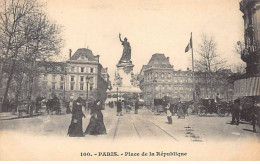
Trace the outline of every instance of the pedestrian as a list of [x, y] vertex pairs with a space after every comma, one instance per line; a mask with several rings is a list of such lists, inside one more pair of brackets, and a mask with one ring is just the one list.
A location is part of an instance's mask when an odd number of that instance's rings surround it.
[[[61, 110], [60, 101], [58, 97], [54, 94], [52, 101], [52, 111], [55, 111], [57, 115], [58, 114], [61, 114]], [[81, 99], [79, 96], [80, 100], [81, 102]]]
[[240, 100], [238, 99], [237, 98], [234, 102], [233, 106], [232, 107], [232, 119], [231, 124], [233, 125], [234, 124], [239, 125], [239, 116], [240, 104]]
[[41, 107], [41, 102], [42, 98], [39, 96], [37, 96], [36, 101], [35, 108], [36, 106], [35, 111], [35, 113], [38, 113]]
[[102, 109], [102, 105], [100, 100], [96, 100], [94, 103], [90, 114], [91, 114], [90, 122], [89, 123], [85, 131], [85, 134], [90, 135], [95, 135], [106, 134], [106, 130], [105, 125], [103, 121], [103, 115], [101, 111]]
[[14, 115], [17, 109], [16, 110], [17, 107], [15, 103], [15, 101], [13, 97], [10, 102], [10, 104], [11, 114]]
[[69, 102], [67, 102], [66, 110], [66, 114], [68, 114], [72, 113], [72, 109], [74, 101], [71, 99], [70, 98]]
[[28, 101], [27, 108], [28, 112], [26, 112], [30, 115], [28, 116], [33, 116], [34, 107], [35, 105], [34, 106], [34, 101], [32, 101], [28, 100], [27, 103]]
[[253, 102], [253, 106], [252, 106], [250, 114], [252, 122], [251, 123], [253, 127], [253, 132], [256, 133], [256, 124], [258, 123], [259, 124], [258, 120], [257, 122], [259, 116], [258, 115], [259, 111], [259, 107], [257, 106], [257, 102], [255, 99]]
[[71, 123], [68, 129], [68, 134], [66, 135], [69, 135], [71, 137], [82, 137], [84, 136], [83, 132], [82, 123], [82, 117], [86, 118], [85, 117], [85, 115], [82, 110], [81, 98], [79, 97], [75, 102], [73, 105], [72, 112], [72, 118]]
[[117, 103], [117, 116], [123, 116], [122, 113], [122, 103], [120, 98], [119, 101]]
[[135, 110], [134, 114], [138, 114], [139, 104], [139, 100], [137, 99], [135, 103]]
[[171, 106], [170, 102], [166, 102], [166, 104], [167, 104], [165, 108], [166, 108], [166, 112], [167, 116], [168, 124], [172, 124], [172, 113], [170, 107]]
[[178, 112], [178, 118], [185, 118], [185, 113], [184, 113], [182, 104], [180, 100], [180, 98], [177, 105], [177, 111], [178, 109], [177, 114]]

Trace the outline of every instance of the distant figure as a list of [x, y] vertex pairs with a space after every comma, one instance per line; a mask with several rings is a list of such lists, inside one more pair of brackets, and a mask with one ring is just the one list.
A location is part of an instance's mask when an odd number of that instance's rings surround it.
[[240, 105], [240, 101], [241, 100], [237, 99], [234, 101], [234, 105], [232, 107], [232, 119], [231, 124], [234, 124], [239, 125], [239, 115]]
[[123, 116], [122, 113], [122, 103], [120, 99], [117, 103], [117, 116]]
[[179, 101], [177, 105], [177, 110], [178, 108], [177, 114], [178, 112], [178, 118], [185, 118], [185, 114], [183, 108], [183, 106], [180, 100]]
[[91, 116], [90, 121], [86, 129], [85, 133], [88, 135], [93, 135], [106, 134], [106, 130], [103, 120], [103, 115], [101, 111], [102, 109], [101, 101], [100, 100], [96, 100], [93, 105], [91, 112]]
[[255, 99], [253, 102], [253, 106], [252, 106], [250, 114], [252, 122], [251, 124], [253, 125], [253, 132], [256, 133], [256, 125], [258, 124], [259, 127], [259, 117], [258, 119], [259, 115], [259, 110], [260, 110], [258, 106], [257, 107], [257, 102]]
[[219, 93], [217, 93], [215, 100], [216, 104], [220, 104], [220, 102]]
[[133, 113], [138, 114], [139, 104], [138, 98], [135, 103], [135, 112]]
[[51, 105], [52, 104], [51, 108], [53, 109], [50, 111], [56, 111], [56, 114], [61, 114], [61, 110], [59, 98], [55, 95], [54, 94], [52, 101]]
[[78, 98], [73, 105], [72, 112], [72, 118], [71, 123], [68, 130], [68, 135], [71, 137], [82, 137], [84, 136], [83, 132], [82, 123], [82, 117], [86, 118], [85, 117], [85, 116], [82, 110], [81, 100], [82, 99]]
[[14, 115], [17, 109], [17, 105], [15, 104], [15, 100], [12, 98], [10, 102], [10, 106], [11, 114]]
[[167, 116], [168, 124], [172, 124], [172, 113], [170, 109], [170, 104], [171, 106], [170, 102], [167, 102], [166, 108], [166, 112]]
[[41, 107], [41, 103], [42, 99], [40, 96], [37, 96], [36, 101], [35, 108], [36, 106], [35, 111], [35, 113], [38, 113]]
[[72, 112], [73, 103], [74, 103], [72, 99], [70, 99], [68, 103], [67, 101], [66, 111], [66, 115], [67, 114], [73, 113]]

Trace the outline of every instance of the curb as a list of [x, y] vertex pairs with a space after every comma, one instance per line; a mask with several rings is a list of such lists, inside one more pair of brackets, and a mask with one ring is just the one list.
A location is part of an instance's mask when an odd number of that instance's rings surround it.
[[5, 120], [11, 120], [23, 118], [27, 118], [39, 116], [44, 114], [42, 113], [38, 114], [37, 114], [29, 116], [30, 115], [26, 116], [18, 117], [19, 116], [10, 118], [2, 119], [0, 117], [0, 121]]

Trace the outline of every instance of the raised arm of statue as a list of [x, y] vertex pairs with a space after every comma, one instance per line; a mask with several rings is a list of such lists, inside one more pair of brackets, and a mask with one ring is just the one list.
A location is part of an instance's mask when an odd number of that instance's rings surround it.
[[121, 42], [123, 42], [121, 38], [121, 34], [119, 32], [119, 38]]

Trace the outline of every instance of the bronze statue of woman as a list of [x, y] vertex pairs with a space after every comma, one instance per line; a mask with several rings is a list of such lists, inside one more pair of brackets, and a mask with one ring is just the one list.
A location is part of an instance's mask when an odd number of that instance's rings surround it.
[[119, 34], [119, 38], [124, 48], [123, 51], [122, 57], [121, 57], [120, 61], [127, 61], [125, 62], [131, 61], [131, 47], [129, 42], [128, 42], [126, 37], [125, 36], [124, 41], [122, 41], [120, 32]]

